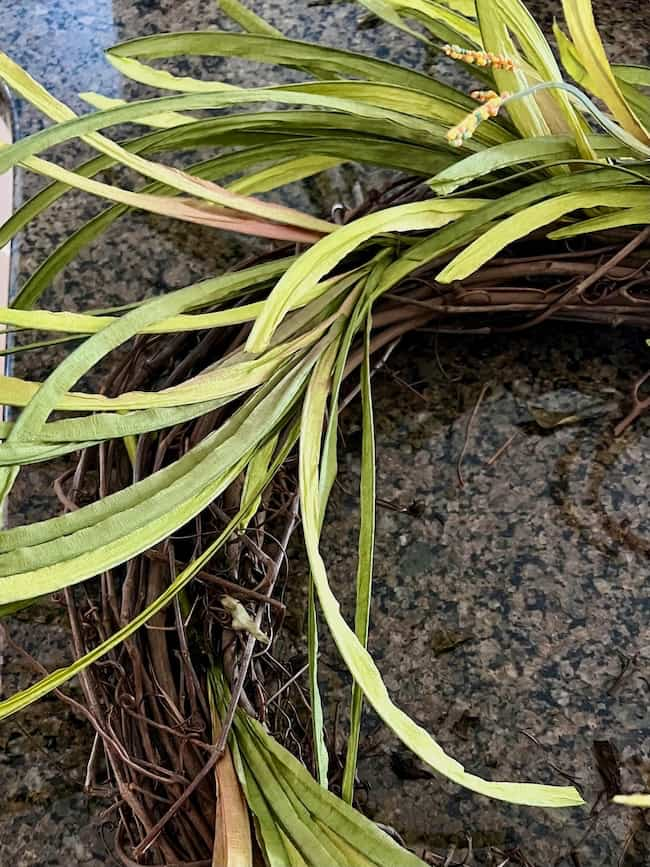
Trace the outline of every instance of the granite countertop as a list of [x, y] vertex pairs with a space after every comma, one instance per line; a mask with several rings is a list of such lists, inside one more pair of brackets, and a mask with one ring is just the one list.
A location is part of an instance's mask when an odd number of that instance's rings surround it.
[[[380, 498], [401, 507], [418, 503], [415, 515], [382, 507], [378, 513], [376, 588], [371, 645], [394, 698], [470, 769], [497, 779], [577, 780], [591, 809], [603, 787], [594, 756], [594, 741], [609, 741], [619, 750], [623, 788], [650, 788], [650, 723], [648, 712], [650, 506], [643, 462], [650, 422], [642, 420], [619, 441], [612, 442], [613, 423], [647, 352], [640, 335], [553, 326], [513, 338], [419, 339], [404, 345], [375, 383]], [[462, 862], [464, 833], [471, 835], [474, 853], [466, 864], [490, 864], [491, 850], [522, 851], [535, 867], [641, 867], [650, 863], [650, 832], [639, 810], [549, 811], [522, 809], [469, 795], [443, 780], [426, 778], [369, 713], [360, 776], [367, 783], [366, 810], [417, 846], [440, 853], [457, 842]], [[103, 806], [81, 792], [92, 733], [56, 701], [48, 699], [0, 725], [0, 865], [97, 865], [111, 863], [97, 819]], [[102, 49], [121, 39], [157, 31], [212, 28], [225, 24], [213, 0], [4, 0], [0, 12], [0, 45], [57, 96], [79, 111], [87, 110], [76, 94], [89, 88], [114, 96], [135, 94], [102, 58]], [[43, 301], [51, 307], [108, 306], [205, 278], [236, 259], [249, 242], [142, 214], [121, 222], [59, 277]], [[312, 5], [304, 0], [254, 0], [253, 7], [288, 35], [366, 51], [421, 68], [433, 64], [421, 45], [388, 27], [358, 30], [359, 8], [347, 3]], [[359, 418], [352, 408], [343, 419], [347, 448], [323, 549], [344, 608], [350, 606], [356, 527]], [[628, 0], [598, 0], [594, 5], [611, 55], [618, 61], [650, 63], [650, 24]], [[75, 227], [98, 211], [98, 202], [74, 193], [26, 232], [19, 245], [23, 278]], [[43, 609], [36, 622], [14, 624], [15, 637], [52, 669], [69, 659], [65, 630], [55, 609]], [[39, 519], [55, 508], [49, 485], [64, 464], [34, 467], [22, 473], [10, 506], [13, 522]], [[572, 409], [600, 400], [612, 406], [609, 414], [546, 434], [526, 423], [531, 402]], [[348, 170], [294, 192], [315, 210], [358, 195]], [[329, 720], [349, 692], [333, 647], [323, 642], [324, 678]], [[456, 464], [469, 414], [483, 384], [492, 384], [476, 418], [463, 463], [465, 487], [458, 486]], [[237, 61], [211, 63], [210, 72], [244, 83], [260, 83], [260, 69]], [[16, 357], [17, 374], [40, 379], [57, 354]], [[5, 659], [2, 688], [7, 692], [29, 676], [17, 661]], [[547, 29], [560, 3], [536, 0], [528, 5]], [[18, 106], [21, 135], [43, 123], [30, 107]], [[65, 160], [72, 165], [87, 151], [76, 143], [65, 148]], [[516, 437], [498, 462], [487, 462], [513, 433]], [[38, 178], [24, 177], [23, 198], [39, 188]], [[302, 597], [299, 566], [294, 589], [298, 606]]]

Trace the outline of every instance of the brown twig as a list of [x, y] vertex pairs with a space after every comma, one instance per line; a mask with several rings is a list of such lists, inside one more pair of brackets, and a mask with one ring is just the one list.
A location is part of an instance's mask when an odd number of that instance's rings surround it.
[[[170, 821], [215, 766], [223, 754], [235, 714], [244, 686], [252, 658], [256, 640], [252, 634], [247, 637], [245, 649], [240, 662], [237, 679], [232, 688], [232, 693], [226, 714], [222, 722], [220, 734], [212, 754], [194, 779], [134, 850], [133, 854], [135, 858], [141, 857], [153, 844], [166, 824]], [[268, 597], [272, 592], [278, 575], [288, 542], [298, 519], [298, 497], [294, 496], [284, 534], [277, 557], [271, 569], [268, 584]], [[255, 620], [256, 626], [260, 628], [264, 607], [260, 607]]]
[[457, 466], [456, 464], [458, 482], [460, 487], [463, 488], [465, 484], [462, 472], [462, 463], [468, 446], [470, 434], [477, 414], [480, 406], [487, 392], [491, 386], [490, 382], [484, 384], [480, 392], [468, 419], [465, 429], [463, 444], [457, 460]]
[[650, 376], [650, 369], [640, 376], [635, 382], [632, 388], [632, 400], [633, 404], [632, 408], [625, 418], [614, 428], [614, 437], [620, 437], [650, 406], [650, 396], [643, 399], [639, 399], [639, 392], [642, 385], [647, 381]]
[[[286, 606], [279, 600], [269, 597], [265, 594], [215, 575], [204, 570], [200, 570], [196, 575], [196, 578], [209, 584], [215, 584], [235, 596], [241, 596], [256, 601], [266, 603], [282, 612], [286, 611]], [[153, 548], [144, 553], [146, 557], [151, 559], [165, 561], [167, 560], [163, 554]], [[184, 568], [182, 563], [176, 560], [176, 568]]]
[[581, 296], [592, 286], [609, 273], [650, 237], [650, 227], [646, 227], [605, 262], [594, 270], [561, 297], [548, 306], [545, 311], [527, 322], [511, 330], [522, 330], [539, 324], [553, 315], [572, 300]]
[[494, 465], [510, 446], [518, 435], [518, 431], [513, 432], [508, 438], [490, 458], [486, 461], [486, 465], [490, 466]]

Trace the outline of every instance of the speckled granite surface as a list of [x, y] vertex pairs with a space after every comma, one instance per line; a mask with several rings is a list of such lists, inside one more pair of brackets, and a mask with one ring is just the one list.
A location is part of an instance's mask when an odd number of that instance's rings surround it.
[[[624, 788], [650, 788], [647, 603], [650, 520], [643, 460], [650, 428], [644, 421], [613, 447], [610, 440], [613, 415], [544, 435], [524, 423], [529, 401], [574, 409], [597, 399], [619, 404], [644, 358], [642, 341], [632, 336], [550, 329], [507, 340], [440, 341], [438, 347], [403, 348], [376, 382], [380, 497], [403, 505], [422, 504], [416, 517], [383, 508], [379, 511], [376, 588], [372, 645], [393, 696], [469, 768], [492, 777], [562, 781], [562, 771], [582, 785], [590, 808], [602, 788], [592, 751], [594, 740], [611, 740], [620, 750]], [[568, 813], [517, 809], [471, 796], [440, 780], [402, 779], [414, 772], [390, 737], [371, 737], [373, 756], [361, 760], [368, 812], [397, 829], [410, 843], [443, 852], [467, 831], [473, 838], [475, 864], [487, 863], [487, 846], [522, 847], [536, 867], [639, 867], [650, 863], [650, 834], [640, 814], [608, 810], [592, 820], [587, 810]], [[46, 701], [0, 726], [0, 865], [95, 865], [111, 863], [95, 823], [100, 805], [81, 795], [90, 731], [54, 701]], [[118, 39], [157, 31], [223, 26], [213, 0], [92, 0], [4, 0], [0, 9], [0, 44], [59, 97], [83, 111], [77, 91], [91, 88], [112, 95], [132, 94], [102, 59], [102, 49]], [[234, 260], [242, 249], [237, 240], [141, 215], [123, 222], [64, 273], [44, 301], [72, 309], [91, 298], [98, 307], [181, 286]], [[428, 66], [425, 50], [384, 25], [369, 31], [355, 28], [359, 9], [348, 4], [312, 6], [305, 0], [256, 0], [254, 7], [290, 35], [373, 52], [411, 65]], [[355, 540], [356, 418], [352, 409], [345, 419], [349, 455], [333, 505], [324, 547], [340, 597], [349, 605]], [[617, 60], [649, 62], [650, 28], [639, 4], [618, 0], [594, 3], [610, 50]], [[97, 211], [97, 202], [70, 195], [64, 206], [26, 232], [21, 248], [23, 274], [30, 271], [70, 229]], [[39, 624], [18, 625], [16, 636], [50, 668], [67, 660], [66, 635], [51, 612], [43, 611]], [[23, 472], [12, 506], [14, 521], [43, 517], [53, 505], [47, 489], [56, 468]], [[330, 714], [347, 692], [334, 652], [324, 644], [324, 667]], [[485, 381], [492, 383], [475, 423], [463, 464], [465, 487], [459, 488], [455, 467], [472, 404]], [[313, 186], [302, 193], [330, 208], [333, 196], [351, 195], [344, 173], [328, 188]], [[28, 676], [21, 665], [10, 660], [4, 667], [4, 689], [9, 690]], [[228, 76], [243, 82], [259, 81], [259, 71], [229, 60]], [[43, 377], [43, 359], [19, 358], [16, 369], [24, 376]], [[560, 4], [537, 0], [529, 5], [547, 27]], [[40, 122], [32, 110], [20, 107], [21, 133], [36, 129]], [[485, 462], [516, 431], [512, 445], [493, 466]], [[74, 164], [84, 150], [78, 145], [67, 148], [66, 159]], [[39, 183], [27, 176], [23, 193], [30, 196]], [[375, 732], [376, 720], [368, 716], [366, 733]], [[225, 66], [216, 62], [211, 70], [223, 76]], [[157, 256], [141, 256], [145, 243]]]
[[[434, 349], [402, 354], [376, 382], [379, 476], [377, 497], [403, 508], [416, 504], [415, 516], [383, 507], [378, 512], [375, 600], [371, 645], [392, 696], [419, 722], [437, 735], [444, 747], [472, 771], [494, 778], [563, 783], [565, 774], [581, 787], [589, 809], [557, 812], [514, 808], [473, 796], [437, 779], [407, 779], [412, 769], [394, 739], [373, 740], [373, 756], [360, 762], [360, 777], [371, 784], [366, 799], [370, 813], [400, 829], [411, 843], [444, 849], [470, 832], [478, 852], [490, 845], [505, 849], [519, 845], [535, 865], [616, 867], [629, 832], [638, 830], [622, 864], [642, 866], [650, 862], [650, 838], [641, 818], [610, 809], [592, 819], [589, 814], [603, 788], [592, 751], [594, 740], [612, 740], [620, 753], [624, 790], [646, 789], [650, 781], [650, 721], [647, 710], [650, 637], [648, 630], [648, 550], [650, 523], [642, 458], [650, 443], [647, 422], [613, 445], [610, 430], [629, 375], [638, 370], [641, 340], [577, 330], [547, 331], [533, 337], [475, 341], [462, 346], [441, 340], [439, 350], [445, 373], [460, 380], [449, 382], [436, 362]], [[350, 606], [359, 460], [357, 418], [346, 419], [349, 452], [327, 528], [325, 550], [339, 597]], [[530, 424], [530, 404], [575, 411], [596, 401], [611, 404], [613, 414], [546, 434]], [[334, 651], [328, 646], [324, 665], [329, 708], [347, 697]], [[462, 467], [465, 487], [459, 485], [457, 467], [469, 415], [484, 383], [492, 383], [474, 422]], [[514, 433], [512, 444], [493, 465], [487, 462]], [[395, 382], [392, 374], [415, 387], [419, 395]], [[369, 737], [378, 723], [370, 716], [365, 729]]]

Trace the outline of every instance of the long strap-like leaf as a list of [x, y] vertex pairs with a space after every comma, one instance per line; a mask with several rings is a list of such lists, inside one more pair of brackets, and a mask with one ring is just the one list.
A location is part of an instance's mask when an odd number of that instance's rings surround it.
[[[371, 606], [375, 525], [375, 494], [376, 476], [374, 422], [372, 402], [370, 356], [371, 313], [367, 317], [364, 339], [364, 358], [361, 371], [362, 432], [361, 478], [360, 483], [360, 523], [355, 605], [355, 633], [362, 646], [367, 646]], [[353, 802], [362, 716], [363, 694], [360, 686], [354, 681], [352, 689], [349, 733], [342, 785], [342, 798], [349, 803]]]
[[594, 20], [591, 0], [563, 0], [563, 9], [569, 30], [579, 61], [588, 72], [590, 81], [594, 94], [602, 100], [622, 127], [645, 144], [650, 144], [650, 134], [641, 124], [625, 100], [613, 74]]

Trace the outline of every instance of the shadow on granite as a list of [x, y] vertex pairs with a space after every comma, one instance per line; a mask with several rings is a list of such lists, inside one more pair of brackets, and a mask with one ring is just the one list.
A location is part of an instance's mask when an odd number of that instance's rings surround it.
[[[387, 371], [375, 379], [380, 498], [401, 507], [418, 502], [415, 516], [383, 507], [379, 509], [372, 647], [394, 698], [473, 771], [494, 777], [562, 782], [564, 772], [582, 787], [590, 808], [602, 787], [593, 755], [593, 741], [609, 740], [620, 750], [623, 788], [649, 788], [647, 665], [648, 509], [642, 461], [650, 430], [644, 421], [617, 444], [610, 444], [614, 414], [543, 435], [525, 422], [530, 400], [573, 410], [594, 401], [620, 404], [646, 350], [638, 335], [548, 329], [515, 338], [459, 342], [441, 338], [436, 348], [427, 338], [396, 353]], [[420, 779], [421, 772], [368, 714], [360, 778], [369, 786], [363, 800], [370, 815], [396, 828], [411, 844], [440, 851], [471, 833], [477, 864], [488, 863], [487, 846], [522, 847], [537, 867], [594, 867], [640, 867], [650, 861], [648, 832], [639, 813], [607, 809], [592, 821], [587, 811], [552, 812], [518, 809], [469, 795], [439, 779]], [[0, 865], [95, 865], [111, 863], [96, 820], [101, 806], [81, 793], [93, 733], [56, 700], [48, 699], [0, 725]], [[92, 0], [28, 0], [4, 0], [0, 13], [2, 47], [76, 111], [87, 110], [75, 94], [90, 88], [115, 96], [136, 94], [103, 59], [101, 50], [119, 39], [159, 31], [227, 26], [212, 0]], [[43, 301], [50, 307], [109, 306], [180, 286], [217, 272], [251, 249], [251, 242], [141, 214], [123, 220], [59, 276]], [[345, 3], [313, 6], [306, 1], [256, 0], [254, 8], [291, 36], [367, 51], [409, 65], [440, 70], [421, 46], [391, 28], [357, 29], [358, 7]], [[343, 603], [349, 605], [355, 542], [358, 419], [351, 408], [342, 421], [349, 451], [332, 506], [324, 551]], [[21, 281], [75, 227], [99, 211], [98, 202], [72, 193], [21, 238]], [[649, 35], [631, 2], [595, 2], [610, 52], [618, 60], [648, 62]], [[66, 632], [55, 607], [42, 608], [36, 623], [16, 620], [11, 633], [49, 669], [69, 660]], [[66, 466], [63, 462], [22, 472], [10, 505], [14, 523], [37, 520], [57, 509], [50, 482]], [[290, 191], [299, 203], [327, 213], [336, 200], [353, 201], [361, 192], [347, 169]], [[330, 716], [348, 693], [334, 651], [323, 642], [324, 670]], [[210, 62], [209, 74], [249, 84], [260, 83], [260, 70], [242, 61]], [[462, 468], [466, 487], [459, 488], [456, 465], [472, 405], [484, 383], [491, 383], [472, 430]], [[4, 649], [3, 695], [32, 678], [22, 662]], [[40, 380], [59, 356], [16, 356], [16, 372]], [[23, 136], [43, 124], [30, 107], [20, 106], [19, 121]], [[560, 4], [536, 0], [530, 6], [547, 26]], [[65, 149], [66, 164], [74, 164], [88, 152], [76, 142]], [[33, 195], [41, 182], [25, 175], [23, 199]], [[516, 438], [494, 465], [486, 462], [514, 433]]]

